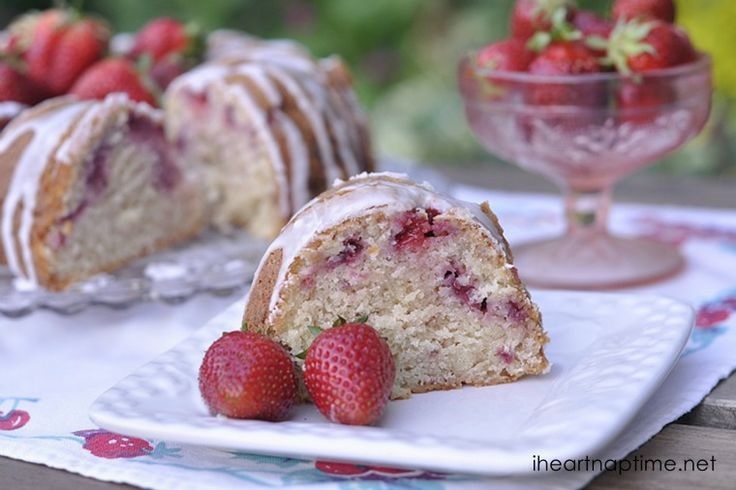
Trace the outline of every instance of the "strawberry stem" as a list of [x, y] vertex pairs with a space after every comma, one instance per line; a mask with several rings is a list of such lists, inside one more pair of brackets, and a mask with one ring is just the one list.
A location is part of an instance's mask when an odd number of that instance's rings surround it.
[[628, 58], [645, 53], [655, 54], [655, 49], [649, 44], [644, 41], [654, 27], [657, 25], [656, 22], [644, 22], [637, 20], [633, 20], [629, 22], [621, 21], [617, 22], [610, 36], [607, 46], [607, 53], [602, 62], [609, 66], [614, 66], [618, 72], [624, 75], [632, 74], [628, 64]]

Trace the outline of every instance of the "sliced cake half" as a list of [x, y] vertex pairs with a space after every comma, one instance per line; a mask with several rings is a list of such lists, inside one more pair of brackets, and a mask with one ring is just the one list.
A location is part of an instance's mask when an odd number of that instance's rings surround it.
[[352, 90], [350, 78], [344, 65], [336, 57], [317, 61], [291, 44], [260, 41], [244, 41], [240, 48], [224, 58], [204, 64], [177, 78], [167, 89], [164, 99], [167, 133], [182, 159], [202, 167], [215, 225], [220, 229], [243, 228], [258, 236], [273, 238], [293, 213], [337, 178], [345, 178], [373, 168], [365, 122]]
[[243, 320], [247, 328], [267, 334], [285, 344], [296, 354], [304, 351], [315, 337], [310, 326], [329, 328], [339, 317], [349, 321], [363, 317], [386, 338], [396, 359], [397, 379], [392, 396], [470, 385], [487, 385], [511, 381], [525, 375], [543, 373], [549, 367], [542, 348], [548, 340], [542, 328], [540, 314], [518, 276], [503, 232], [487, 203], [478, 205], [457, 201], [397, 174], [364, 174], [341, 183], [311, 201], [293, 217], [267, 251], [255, 277]]
[[112, 94], [102, 101], [79, 101], [69, 98], [52, 99], [24, 112], [10, 123], [0, 137], [0, 194], [3, 198], [0, 222], [4, 258], [14, 275], [53, 290], [62, 289], [71, 283], [99, 272], [112, 270], [135, 258], [165, 247], [198, 233], [204, 225], [204, 200], [192, 174], [173, 158], [164, 135], [162, 113], [145, 104], [132, 102], [124, 94]]

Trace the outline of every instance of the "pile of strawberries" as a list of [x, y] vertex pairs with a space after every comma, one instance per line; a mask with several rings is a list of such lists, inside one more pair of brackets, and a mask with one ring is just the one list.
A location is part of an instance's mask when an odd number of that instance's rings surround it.
[[184, 72], [195, 61], [199, 38], [195, 31], [175, 19], [161, 18], [153, 20], [136, 33], [130, 46], [122, 52], [111, 54], [111, 30], [104, 20], [69, 9], [56, 8], [40, 12], [27, 13], [10, 24], [0, 40], [0, 102], [12, 101], [27, 105], [34, 105], [48, 98], [69, 94], [84, 99], [100, 99], [113, 92], [126, 92], [132, 99], [156, 106], [158, 96], [173, 78]]
[[226, 333], [213, 343], [206, 352], [199, 370], [199, 389], [211, 413], [236, 418], [281, 421], [287, 418], [291, 409], [299, 400], [299, 384], [303, 383], [317, 409], [330, 421], [354, 425], [368, 425], [377, 421], [381, 416], [387, 403], [395, 378], [395, 363], [388, 344], [372, 327], [364, 323], [339, 323], [325, 331], [315, 326], [309, 329], [317, 336], [305, 352], [295, 357], [304, 358], [303, 370], [298, 368], [294, 358], [278, 343], [262, 335], [244, 330]]
[[[574, 0], [517, 0], [512, 13], [510, 38], [487, 46], [478, 52], [476, 60], [478, 67], [499, 71], [525, 72], [546, 76], [565, 76], [615, 71], [636, 81], [638, 75], [695, 61], [698, 55], [686, 33], [675, 24], [675, 5], [673, 0], [615, 0], [612, 5], [611, 19], [603, 18], [592, 12], [576, 8]], [[654, 107], [670, 101], [673, 96], [667, 89], [652, 83], [623, 84], [616, 97], [618, 106], [626, 108]], [[569, 90], [557, 84], [534, 90], [528, 101], [537, 105], [593, 105], [608, 102], [601, 99], [601, 93], [582, 94], [579, 90]]]

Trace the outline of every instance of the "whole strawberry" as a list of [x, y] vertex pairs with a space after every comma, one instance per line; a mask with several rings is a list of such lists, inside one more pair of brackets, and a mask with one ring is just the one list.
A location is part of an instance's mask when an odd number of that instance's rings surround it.
[[674, 23], [676, 15], [676, 10], [674, 0], [615, 0], [612, 7], [613, 18], [627, 20], [639, 18], [644, 19], [660, 20], [669, 23]]
[[191, 29], [175, 19], [163, 17], [153, 20], [144, 26], [138, 33], [135, 38], [131, 54], [135, 58], [148, 54], [152, 59], [154, 64], [171, 55], [184, 55], [192, 48], [195, 41], [196, 33]]
[[630, 80], [623, 80], [616, 91], [616, 102], [618, 109], [618, 117], [620, 121], [638, 124], [648, 124], [654, 122], [666, 106], [675, 102], [678, 97], [674, 88], [670, 83], [656, 79]]
[[0, 61], [0, 102], [13, 101], [28, 105], [32, 105], [41, 101], [41, 93], [35, 88], [33, 84], [23, 73], [7, 63]]
[[602, 103], [604, 94], [600, 87], [589, 84], [577, 86], [566, 81], [554, 82], [554, 77], [597, 73], [601, 71], [597, 56], [591, 49], [579, 42], [556, 42], [551, 44], [540, 53], [529, 66], [529, 73], [542, 76], [549, 77], [547, 81], [536, 83], [530, 87], [530, 92], [526, 102], [536, 105], [545, 105], [556, 106], [571, 105], [590, 106]]
[[220, 414], [234, 418], [258, 419], [272, 421], [284, 420], [297, 400], [297, 381], [293, 363], [287, 351], [277, 343], [261, 335], [250, 332], [235, 331], [226, 333], [212, 344], [206, 352], [199, 371], [199, 389], [204, 400], [212, 414]]
[[534, 56], [532, 52], [526, 48], [525, 42], [518, 39], [507, 39], [486, 46], [479, 51], [477, 55], [476, 62], [479, 67], [493, 70], [504, 71], [512, 71], [517, 72], [526, 71]]
[[320, 412], [331, 421], [350, 425], [368, 425], [378, 421], [387, 403], [395, 378], [395, 363], [388, 345], [371, 326], [360, 323], [349, 323], [325, 330], [317, 336], [307, 351], [304, 367], [304, 378], [306, 386], [312, 400]]
[[595, 12], [584, 10], [576, 11], [572, 20], [572, 25], [585, 36], [598, 36], [604, 38], [608, 38], [614, 26], [613, 22], [599, 16]]
[[568, 19], [572, 18], [574, 2], [571, 0], [517, 0], [512, 11], [510, 28], [512, 37], [525, 41], [531, 38], [535, 33], [543, 31], [549, 31], [552, 26], [552, 19], [558, 15], [558, 11], [564, 9], [565, 13], [561, 16]]
[[143, 77], [137, 70], [135, 65], [129, 60], [122, 58], [108, 58], [97, 63], [84, 72], [71, 89], [69, 93], [81, 99], [104, 99], [108, 94], [118, 92], [126, 93], [133, 100], [147, 103], [153, 106], [157, 105], [154, 95], [147, 85]]
[[31, 31], [31, 37], [23, 54], [27, 67], [29, 78], [51, 96], [64, 94], [85, 70], [104, 56], [107, 49], [110, 35], [109, 29], [99, 20], [87, 17], [81, 17], [77, 14], [67, 10], [52, 9], [39, 14]]
[[649, 21], [645, 22], [634, 20], [618, 23], [611, 34], [609, 40], [606, 60], [614, 66], [621, 74], [639, 73], [666, 68], [693, 61], [697, 58], [697, 54], [687, 35], [676, 26], [661, 21]]

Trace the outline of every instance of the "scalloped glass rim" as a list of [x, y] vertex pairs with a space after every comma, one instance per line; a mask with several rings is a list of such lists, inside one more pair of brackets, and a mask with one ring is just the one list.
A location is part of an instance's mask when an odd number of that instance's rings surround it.
[[426, 393], [391, 402], [377, 427], [357, 427], [328, 423], [311, 404], [299, 405], [288, 421], [276, 423], [251, 420], [239, 420], [210, 416], [199, 395], [197, 373], [205, 349], [224, 332], [238, 327], [244, 304], [235, 304], [182, 343], [130, 374], [99, 397], [90, 408], [90, 419], [105, 429], [133, 436], [263, 454], [333, 460], [440, 471], [502, 476], [531, 473], [533, 454], [548, 459], [594, 457], [621, 432], [661, 384], [677, 360], [692, 330], [694, 311], [686, 304], [660, 296], [560, 291], [532, 291], [532, 298], [539, 304], [551, 342], [546, 349], [553, 368], [549, 374], [525, 378], [516, 382], [493, 386]]

